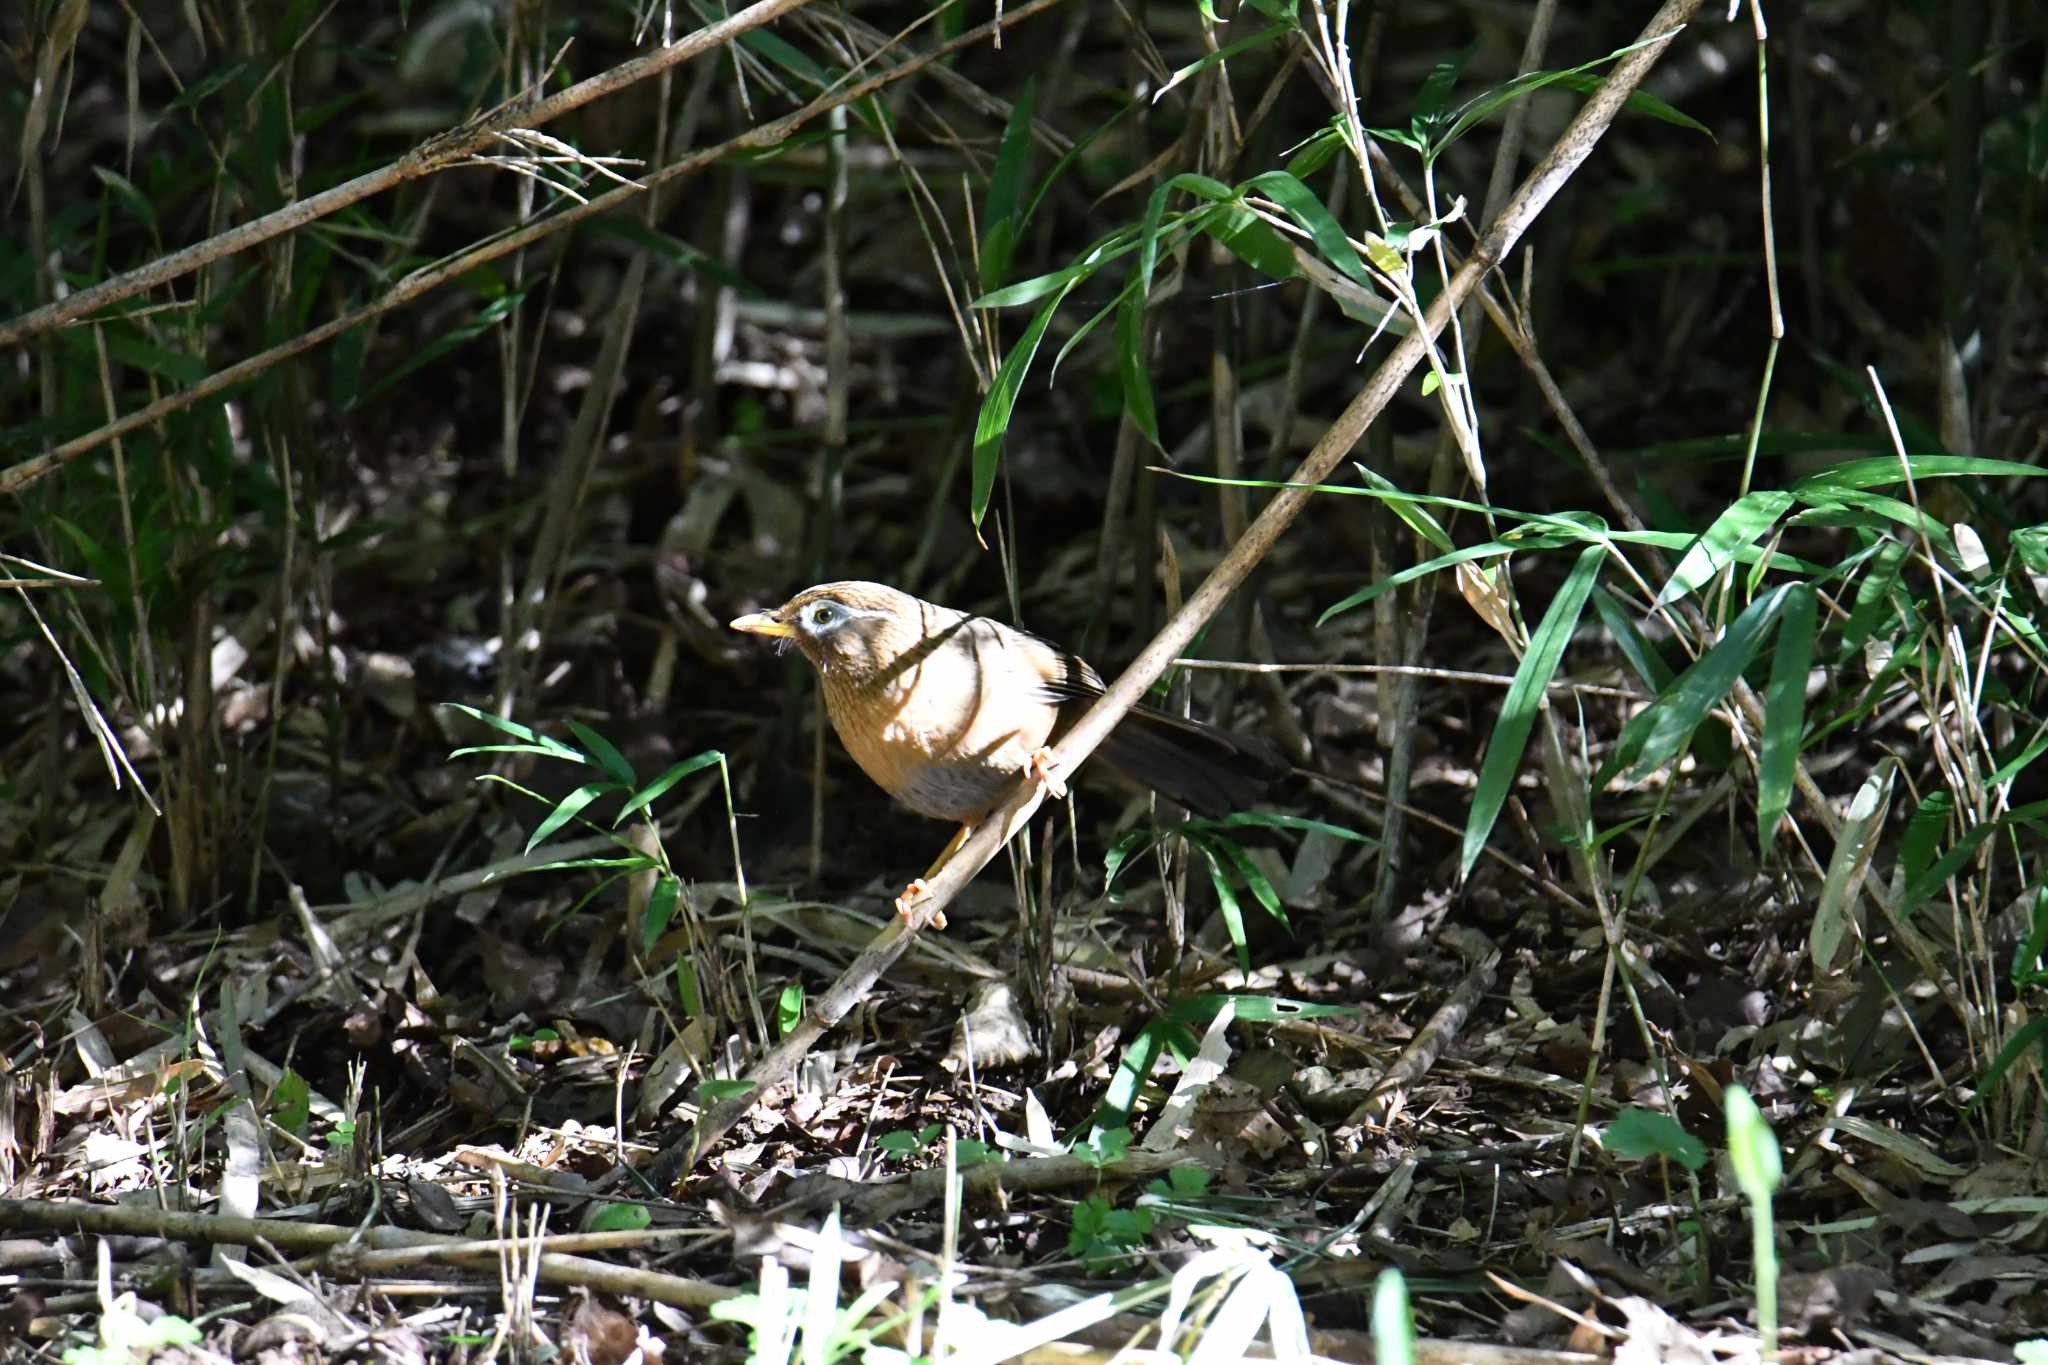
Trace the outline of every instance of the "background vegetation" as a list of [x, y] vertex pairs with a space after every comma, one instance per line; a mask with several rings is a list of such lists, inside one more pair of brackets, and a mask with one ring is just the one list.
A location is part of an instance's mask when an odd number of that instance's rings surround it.
[[[1357, 1359], [1374, 1310], [1432, 1335], [1580, 1350], [1701, 1333], [2005, 1358], [2042, 1323], [2048, 893], [2042, 878], [2048, 341], [2039, 225], [2048, 170], [2048, 18], [2034, 5], [1830, 3], [1728, 15], [1591, 7], [1320, 3], [690, 6], [31, 0], [0, 12], [8, 222], [0, 247], [0, 1187], [0, 1225], [46, 1230], [4, 1328], [47, 1351], [124, 1321], [59, 1235], [92, 1197], [107, 1231], [247, 1242], [212, 1216], [279, 1212], [438, 1230], [634, 1225], [636, 1281], [554, 1262], [510, 1309], [444, 1284], [446, 1316], [406, 1320], [397, 1261], [369, 1270], [266, 1226], [276, 1256], [378, 1293], [293, 1299], [289, 1274], [122, 1260], [107, 1280], [189, 1320], [285, 1302], [340, 1351], [371, 1321], [440, 1353], [476, 1332], [784, 1358], [790, 1350], [997, 1356], [1076, 1295], [1129, 1288], [1043, 1338], [1238, 1342], [1245, 1322]], [[1111, 677], [1164, 628], [1165, 699], [1265, 738], [1295, 767], [1259, 809], [1207, 823], [1085, 785], [952, 904], [945, 934], [906, 935], [887, 903], [946, 832], [886, 805], [822, 731], [808, 670], [724, 629], [729, 618], [834, 577], [875, 578], [1072, 643]], [[1366, 1296], [1367, 1264], [1403, 1270], [1412, 1299]], [[562, 1282], [602, 1286], [627, 1312], [559, 1297]]]

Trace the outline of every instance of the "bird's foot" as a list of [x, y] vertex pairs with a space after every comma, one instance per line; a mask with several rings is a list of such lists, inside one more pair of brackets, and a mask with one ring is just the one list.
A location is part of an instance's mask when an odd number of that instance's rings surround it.
[[1044, 786], [1048, 795], [1054, 799], [1065, 799], [1068, 793], [1065, 784], [1057, 779], [1051, 770], [1054, 754], [1050, 748], [1041, 747], [1030, 756], [1027, 769], [1033, 779]]
[[[907, 921], [912, 919], [917, 902], [929, 894], [930, 889], [924, 878], [915, 878], [907, 885], [903, 893], [894, 900], [895, 908], [900, 917]], [[931, 926], [939, 931], [946, 928], [946, 920], [942, 911], [932, 917]]]

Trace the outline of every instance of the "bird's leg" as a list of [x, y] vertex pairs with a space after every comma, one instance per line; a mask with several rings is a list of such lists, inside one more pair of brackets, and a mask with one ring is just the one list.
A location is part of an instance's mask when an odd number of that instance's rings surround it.
[[[895, 900], [895, 907], [899, 915], [906, 920], [910, 918], [917, 901], [929, 893], [928, 880], [936, 875], [964, 844], [973, 831], [974, 825], [964, 823], [922, 876], [912, 880]], [[942, 911], [932, 921], [933, 927], [942, 930], [946, 927], [946, 921]]]
[[1048, 795], [1054, 799], [1065, 799], [1068, 793], [1065, 785], [1056, 778], [1050, 769], [1055, 755], [1050, 747], [1040, 747], [1031, 756], [1026, 767], [1032, 779], [1045, 787]]

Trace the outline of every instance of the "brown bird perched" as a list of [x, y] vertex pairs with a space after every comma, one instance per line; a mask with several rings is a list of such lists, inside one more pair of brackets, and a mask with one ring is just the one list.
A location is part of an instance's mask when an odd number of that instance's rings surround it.
[[[744, 615], [731, 628], [794, 643], [819, 674], [828, 715], [845, 748], [873, 781], [919, 815], [961, 823], [961, 829], [925, 875], [931, 877], [1025, 771], [1046, 782], [1049, 747], [1104, 689], [1101, 679], [1085, 662], [1042, 639], [994, 620], [929, 603], [882, 584], [849, 580], [810, 587], [773, 611]], [[1271, 761], [1228, 731], [1138, 705], [1095, 751], [1125, 777], [1198, 811], [1222, 813], [1257, 800]], [[896, 901], [905, 916], [927, 887], [920, 877]]]

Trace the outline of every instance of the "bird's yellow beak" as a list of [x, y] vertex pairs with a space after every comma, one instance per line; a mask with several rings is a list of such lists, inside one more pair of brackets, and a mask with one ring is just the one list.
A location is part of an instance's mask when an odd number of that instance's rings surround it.
[[795, 633], [792, 627], [771, 612], [758, 612], [741, 616], [730, 622], [730, 629], [784, 640], [794, 638]]

